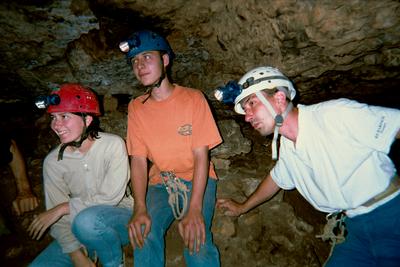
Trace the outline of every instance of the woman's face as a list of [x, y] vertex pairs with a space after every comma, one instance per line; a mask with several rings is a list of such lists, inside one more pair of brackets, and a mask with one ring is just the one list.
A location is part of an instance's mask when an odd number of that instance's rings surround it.
[[61, 143], [67, 143], [75, 141], [79, 141], [82, 134], [85, 128], [84, 122], [81, 116], [68, 112], [56, 112], [51, 114], [51, 129], [57, 134], [59, 138]]

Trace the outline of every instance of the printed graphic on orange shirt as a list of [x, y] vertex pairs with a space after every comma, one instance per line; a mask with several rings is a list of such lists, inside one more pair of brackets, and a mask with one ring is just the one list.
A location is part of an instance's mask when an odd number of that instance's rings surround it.
[[192, 125], [190, 124], [186, 124], [182, 126], [181, 125], [178, 129], [178, 132], [180, 135], [187, 136], [192, 134]]

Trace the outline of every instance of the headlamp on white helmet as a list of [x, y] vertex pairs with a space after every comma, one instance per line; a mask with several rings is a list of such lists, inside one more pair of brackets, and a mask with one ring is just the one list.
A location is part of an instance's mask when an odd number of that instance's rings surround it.
[[[296, 92], [290, 80], [277, 69], [269, 66], [264, 66], [253, 69], [248, 72], [240, 79], [238, 83], [231, 81], [224, 86], [217, 89], [214, 94], [219, 101], [226, 103], [235, 103], [234, 110], [240, 114], [246, 114], [241, 105], [241, 101], [250, 95], [255, 94], [268, 110], [274, 118], [275, 124], [274, 134], [272, 144], [272, 158], [277, 160], [277, 141], [279, 128], [283, 125], [284, 120], [293, 107], [292, 101], [296, 94]], [[278, 90], [284, 92], [287, 98], [290, 100], [285, 110], [282, 114], [277, 114], [273, 107], [261, 92], [264, 90]]]

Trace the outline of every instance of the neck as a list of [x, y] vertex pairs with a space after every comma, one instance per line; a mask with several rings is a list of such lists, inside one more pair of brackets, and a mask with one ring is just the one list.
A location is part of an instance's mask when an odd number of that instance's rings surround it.
[[174, 85], [169, 82], [168, 78], [164, 78], [164, 79], [161, 84], [160, 87], [154, 87], [151, 92], [151, 98], [155, 100], [156, 101], [162, 101], [168, 98], [172, 93], [174, 89]]
[[69, 146], [65, 149], [70, 152], [78, 151], [83, 154], [87, 152], [90, 148], [94, 142], [95, 141], [91, 138], [89, 137], [83, 141], [80, 147], [70, 146]]
[[295, 106], [288, 114], [284, 121], [282, 127], [281, 125], [279, 133], [295, 143], [296, 143], [298, 132], [298, 110]]

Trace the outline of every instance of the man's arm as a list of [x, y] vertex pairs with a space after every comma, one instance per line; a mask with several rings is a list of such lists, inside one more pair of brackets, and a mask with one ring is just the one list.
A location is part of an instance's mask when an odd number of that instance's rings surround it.
[[217, 207], [224, 210], [225, 215], [232, 216], [238, 216], [249, 211], [250, 210], [273, 197], [279, 190], [279, 186], [275, 183], [270, 174], [259, 184], [259, 185], [249, 198], [243, 203], [239, 203], [231, 199], [218, 199], [217, 203]]
[[141, 248], [144, 244], [144, 240], [150, 231], [151, 223], [151, 219], [147, 213], [146, 202], [146, 194], [148, 179], [147, 171], [148, 167], [147, 164], [147, 160], [145, 157], [141, 157], [131, 156], [131, 181], [134, 199], [134, 210], [133, 215], [129, 223], [129, 236], [131, 244], [134, 249], [138, 246]]
[[27, 173], [25, 162], [23, 157], [15, 141], [11, 140], [10, 152], [12, 153], [13, 157], [12, 161], [9, 164], [13, 174], [14, 175], [17, 188], [17, 195], [16, 199], [12, 203], [14, 210], [18, 216], [26, 212], [30, 211], [34, 209], [38, 206], [38, 201], [35, 195], [32, 193], [28, 178]]
[[400, 128], [399, 131], [397, 133], [396, 138], [399, 139], [400, 139]]
[[197, 253], [201, 249], [199, 247], [205, 243], [205, 228], [204, 219], [202, 213], [203, 198], [208, 176], [209, 163], [208, 154], [208, 147], [206, 146], [193, 149], [194, 163], [194, 172], [193, 176], [191, 197], [187, 214], [185, 216], [179, 224], [179, 232], [183, 239], [185, 245], [192, 254], [195, 248]]

